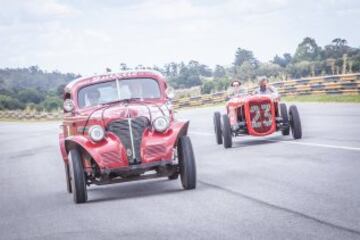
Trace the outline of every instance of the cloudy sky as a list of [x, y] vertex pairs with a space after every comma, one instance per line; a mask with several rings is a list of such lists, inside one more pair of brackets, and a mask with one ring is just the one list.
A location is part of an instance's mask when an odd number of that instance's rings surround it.
[[36, 65], [49, 71], [56, 70], [85, 74], [102, 73], [107, 66], [117, 71], [121, 62], [125, 62], [131, 67], [141, 64], [148, 66], [164, 64], [173, 61], [187, 61], [193, 59], [212, 67], [216, 64], [229, 65], [233, 62], [236, 49], [240, 47], [252, 50], [257, 58], [263, 61], [268, 61], [276, 54], [287, 52], [293, 53], [298, 43], [306, 36], [314, 37], [322, 47], [336, 37], [346, 38], [350, 45], [360, 47], [360, 1], [355, 0], [219, 0], [72, 0], [0, 0], [0, 68]]

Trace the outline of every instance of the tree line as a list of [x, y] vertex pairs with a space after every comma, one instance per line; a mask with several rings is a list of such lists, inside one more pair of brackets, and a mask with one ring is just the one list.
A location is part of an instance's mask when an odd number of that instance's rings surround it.
[[[234, 62], [227, 66], [217, 65], [213, 68], [194, 60], [192, 60], [187, 63], [182, 62], [178, 63], [174, 62], [168, 63], [161, 67], [153, 65], [150, 69], [161, 71], [167, 78], [170, 85], [177, 89], [188, 88], [196, 86], [200, 87], [202, 93], [208, 93], [225, 90], [233, 79], [237, 79], [245, 83], [255, 82], [258, 76], [266, 76], [272, 81], [276, 81], [313, 76], [341, 74], [357, 72], [360, 72], [360, 48], [349, 46], [345, 39], [337, 38], [333, 39], [330, 43], [322, 47], [318, 45], [314, 38], [305, 37], [298, 45], [294, 53], [284, 53], [281, 55], [276, 55], [271, 61], [265, 62], [259, 61], [251, 50], [238, 47], [234, 55]], [[61, 107], [62, 102], [61, 98], [64, 86], [73, 79], [80, 77], [80, 75], [72, 73], [61, 73], [57, 71], [49, 72], [43, 71], [36, 66], [32, 66], [28, 68], [23, 68], [9, 69], [11, 68], [0, 69], [0, 110], [9, 109], [20, 109], [29, 108], [37, 110], [52, 110]], [[118, 70], [127, 70], [132, 69], [125, 63], [121, 63]], [[149, 69], [142, 65], [138, 65], [133, 69]], [[105, 72], [110, 72], [113, 70], [107, 67]]]

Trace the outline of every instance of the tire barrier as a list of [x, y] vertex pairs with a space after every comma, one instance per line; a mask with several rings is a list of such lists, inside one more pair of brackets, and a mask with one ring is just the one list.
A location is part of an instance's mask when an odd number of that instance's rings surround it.
[[[279, 94], [282, 96], [291, 96], [314, 95], [328, 94], [329, 95], [337, 95], [341, 94], [348, 95], [356, 95], [360, 94], [360, 72], [355, 74], [336, 75], [328, 76], [324, 76], [298, 79], [278, 82], [269, 83], [278, 89]], [[176, 109], [186, 107], [200, 106], [207, 105], [212, 105], [224, 102], [227, 96], [227, 92], [218, 92], [216, 93], [203, 95], [194, 97], [178, 99], [173, 99], [173, 104]], [[249, 93], [253, 92], [257, 86], [253, 86], [248, 89]]]
[[0, 111], [0, 119], [5, 120], [25, 120], [25, 121], [29, 120], [33, 120], [42, 121], [40, 120], [47, 121], [58, 120], [62, 120], [63, 116], [63, 113], [59, 111], [60, 112], [30, 112], [18, 110], [13, 110], [15, 111]]

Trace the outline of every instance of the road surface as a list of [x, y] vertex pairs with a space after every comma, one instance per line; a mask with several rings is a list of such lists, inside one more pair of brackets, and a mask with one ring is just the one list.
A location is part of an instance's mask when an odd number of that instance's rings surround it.
[[222, 110], [222, 107], [216, 107], [184, 110], [178, 113], [178, 118], [187, 118], [191, 120], [190, 132], [197, 160], [198, 182], [197, 190], [183, 192], [180, 182], [161, 179], [104, 186], [93, 186], [88, 189], [89, 201], [85, 204], [75, 205], [70, 194], [66, 194], [63, 165], [60, 155], [57, 136], [59, 123], [0, 123], [0, 239], [8, 240], [19, 239], [182, 239], [360, 239], [360, 104], [298, 104], [303, 124], [303, 139], [295, 141], [279, 134], [264, 138], [244, 137], [237, 138], [232, 149], [225, 150], [221, 145], [216, 145], [211, 116], [215, 110]]

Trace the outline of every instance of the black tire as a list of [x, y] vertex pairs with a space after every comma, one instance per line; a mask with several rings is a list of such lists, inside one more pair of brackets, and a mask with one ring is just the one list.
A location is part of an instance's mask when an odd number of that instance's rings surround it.
[[187, 190], [196, 188], [196, 168], [195, 159], [194, 155], [191, 141], [189, 137], [187, 136], [181, 136], [178, 143], [178, 149], [179, 169], [180, 173], [181, 181], [183, 188]]
[[85, 174], [79, 150], [75, 149], [71, 149], [69, 152], [69, 162], [70, 176], [71, 186], [73, 194], [73, 199], [75, 203], [83, 203], [87, 201], [87, 196], [86, 183]]
[[221, 123], [221, 116], [219, 112], [215, 112], [213, 118], [215, 132], [216, 138], [216, 143], [218, 144], [222, 144], [223, 142], [222, 138]]
[[70, 195], [72, 192], [71, 184], [70, 175], [69, 164], [67, 163], [64, 164], [65, 168], [65, 172], [66, 182], [67, 191]]
[[289, 107], [290, 124], [293, 138], [296, 139], [301, 139], [302, 137], [302, 130], [300, 117], [296, 106], [294, 105], [293, 105]]
[[287, 107], [285, 103], [281, 103], [280, 106], [280, 113], [283, 121], [283, 125], [287, 125], [289, 127], [281, 131], [283, 133], [281, 134], [285, 136], [289, 135], [290, 131], [289, 118], [287, 110]]
[[222, 126], [223, 144], [224, 148], [231, 148], [232, 146], [232, 134], [230, 122], [228, 117], [225, 113], [222, 117]]

